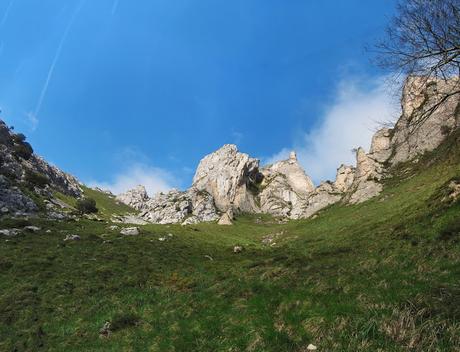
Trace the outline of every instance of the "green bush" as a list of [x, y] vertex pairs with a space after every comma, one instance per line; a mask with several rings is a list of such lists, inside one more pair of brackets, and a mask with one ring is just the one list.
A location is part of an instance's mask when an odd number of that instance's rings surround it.
[[28, 184], [32, 186], [36, 186], [40, 188], [44, 188], [45, 186], [49, 184], [49, 180], [45, 175], [28, 170], [27, 170], [25, 174], [25, 179]]
[[26, 160], [29, 160], [33, 153], [33, 149], [31, 145], [27, 142], [20, 142], [22, 143], [15, 144], [13, 148], [15, 157], [19, 157], [22, 158]]
[[95, 213], [99, 212], [96, 206], [96, 202], [94, 199], [90, 198], [85, 198], [77, 200], [76, 205], [77, 210], [83, 214], [88, 214]]

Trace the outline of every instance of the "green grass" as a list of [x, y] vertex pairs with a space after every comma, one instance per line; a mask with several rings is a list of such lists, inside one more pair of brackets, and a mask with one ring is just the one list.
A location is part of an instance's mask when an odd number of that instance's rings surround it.
[[[83, 186], [83, 196], [89, 198], [95, 199], [98, 210], [97, 216], [103, 219], [109, 220], [112, 215], [125, 215], [131, 213], [137, 213], [134, 209], [122, 203], [115, 200], [115, 197], [99, 191]], [[76, 199], [70, 196], [65, 195], [59, 192], [55, 192], [54, 195], [57, 198], [75, 209], [76, 203]]]
[[[318, 345], [318, 351], [460, 351], [460, 206], [458, 202], [447, 207], [439, 202], [447, 181], [460, 175], [460, 149], [454, 139], [449, 149], [441, 148], [414, 165], [402, 165], [388, 181], [382, 195], [363, 204], [352, 206], [335, 205], [321, 212], [318, 218], [279, 224], [268, 216], [242, 216], [230, 227], [205, 224], [184, 227], [177, 225], [146, 225], [138, 237], [124, 237], [108, 229], [111, 223], [85, 220], [70, 222], [53, 222], [37, 219], [28, 220], [44, 228], [42, 233], [24, 235], [0, 241], [0, 351], [305, 351], [309, 342]], [[120, 208], [102, 196], [89, 193], [107, 213], [118, 212]], [[278, 233], [274, 247], [261, 243], [264, 236]], [[110, 322], [112, 332], [106, 337], [100, 337], [100, 331], [106, 322]], [[67, 233], [81, 235], [81, 241], [62, 242]], [[25, 226], [9, 218], [0, 223], [1, 227]], [[241, 254], [234, 254], [232, 248], [238, 244], [246, 248]], [[157, 239], [168, 234], [174, 235], [163, 243]]]

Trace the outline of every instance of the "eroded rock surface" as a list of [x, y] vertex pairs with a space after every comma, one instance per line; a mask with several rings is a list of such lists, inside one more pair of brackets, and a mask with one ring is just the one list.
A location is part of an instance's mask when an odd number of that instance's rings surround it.
[[213, 197], [216, 207], [219, 211], [224, 212], [231, 208], [238, 211], [245, 212], [254, 212], [258, 209], [250, 190], [251, 184], [256, 183], [259, 173], [259, 160], [251, 158], [247, 154], [239, 152], [235, 145], [227, 144], [215, 152], [210, 154], [201, 160], [195, 174], [192, 187], [199, 191], [203, 191], [208, 193]]
[[148, 195], [145, 186], [139, 185], [133, 189], [129, 190], [128, 191], [117, 196], [116, 199], [121, 202], [128, 205], [137, 210], [141, 210], [145, 209], [146, 202], [150, 199]]

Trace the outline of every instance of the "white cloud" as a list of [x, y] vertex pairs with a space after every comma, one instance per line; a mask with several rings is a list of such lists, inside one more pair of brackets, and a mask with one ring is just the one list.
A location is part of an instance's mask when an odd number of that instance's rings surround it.
[[120, 194], [139, 185], [145, 186], [147, 191], [150, 196], [162, 191], [166, 191], [172, 189], [170, 182], [174, 180], [173, 176], [166, 171], [162, 169], [154, 167], [141, 163], [134, 163], [121, 172], [115, 175], [112, 182], [101, 182], [93, 181], [87, 183], [91, 187], [97, 187], [110, 190], [113, 194]]
[[[393, 95], [389, 91], [387, 78], [381, 77], [370, 82], [356, 79], [347, 79], [340, 82], [337, 87], [336, 98], [332, 105], [326, 108], [323, 116], [319, 119], [320, 124], [302, 135], [299, 143], [293, 143], [292, 148], [297, 151], [299, 161], [315, 182], [335, 178], [336, 169], [343, 163], [355, 165], [355, 157], [351, 150], [357, 147], [369, 148], [372, 136], [382, 122], [393, 121], [398, 112]], [[266, 161], [269, 163], [287, 158], [290, 148], [284, 148]]]

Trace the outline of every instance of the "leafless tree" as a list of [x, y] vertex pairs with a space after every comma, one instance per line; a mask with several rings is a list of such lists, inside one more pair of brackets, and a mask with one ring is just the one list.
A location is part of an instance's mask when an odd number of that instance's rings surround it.
[[[460, 77], [460, 0], [402, 0], [398, 3], [396, 14], [388, 26], [385, 38], [376, 45], [377, 53], [377, 63], [382, 67], [403, 76], [413, 75], [423, 77], [428, 82], [435, 79], [453, 82], [451, 78]], [[452, 96], [460, 96], [460, 83], [456, 84], [450, 84], [447, 91], [439, 92], [440, 96], [432, 106], [427, 107], [423, 117], [417, 121], [422, 121], [427, 118]], [[460, 81], [454, 79], [454, 83]]]

